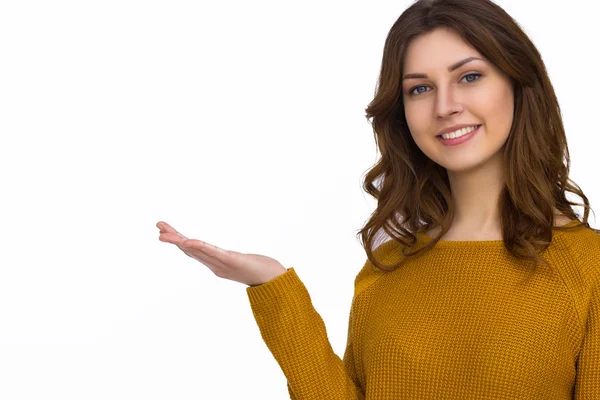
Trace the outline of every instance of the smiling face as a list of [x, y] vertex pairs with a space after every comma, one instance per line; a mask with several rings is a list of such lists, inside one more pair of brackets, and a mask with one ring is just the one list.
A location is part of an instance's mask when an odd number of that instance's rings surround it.
[[[404, 79], [402, 85], [405, 115], [412, 138], [424, 154], [450, 172], [458, 172], [472, 170], [488, 163], [496, 163], [501, 169], [502, 149], [508, 137], [513, 120], [514, 106], [514, 93], [510, 79], [501, 71], [461, 38], [456, 32], [445, 28], [439, 28], [429, 33], [414, 38], [408, 46], [403, 63], [403, 75], [424, 74], [429, 77]], [[447, 146], [437, 136], [441, 130], [461, 124], [482, 125], [474, 135], [467, 141], [455, 146]], [[447, 70], [450, 66], [469, 57], [481, 58], [467, 62], [452, 71]]]

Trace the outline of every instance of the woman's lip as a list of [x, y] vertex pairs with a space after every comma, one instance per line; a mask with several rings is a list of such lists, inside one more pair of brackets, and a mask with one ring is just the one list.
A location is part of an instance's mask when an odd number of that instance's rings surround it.
[[445, 139], [441, 137], [443, 136], [437, 136], [438, 139], [445, 145], [449, 146], [453, 146], [461, 144], [467, 141], [468, 140], [477, 133], [479, 129], [482, 125], [478, 125], [476, 129], [469, 133], [458, 138], [450, 139]]

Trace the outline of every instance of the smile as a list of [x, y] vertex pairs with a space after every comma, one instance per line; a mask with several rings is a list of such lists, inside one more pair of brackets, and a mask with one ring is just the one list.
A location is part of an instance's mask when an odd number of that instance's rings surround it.
[[442, 136], [437, 136], [437, 140], [438, 139], [445, 145], [449, 146], [453, 146], [461, 144], [467, 141], [472, 137], [478, 132], [481, 125], [477, 125], [476, 128], [469, 131], [465, 134], [464, 135], [453, 138], [444, 139]]

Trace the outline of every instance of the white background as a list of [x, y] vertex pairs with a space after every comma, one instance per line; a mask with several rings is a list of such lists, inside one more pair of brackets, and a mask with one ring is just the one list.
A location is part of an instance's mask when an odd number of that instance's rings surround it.
[[[360, 187], [364, 174], [377, 160], [375, 141], [363, 112], [373, 96], [386, 34], [410, 1], [132, 1], [17, 1], [0, 2], [0, 223], [0, 399], [34, 399], [288, 399], [285, 377], [260, 336], [243, 284], [218, 278], [205, 266], [183, 254], [176, 246], [158, 241], [157, 221], [166, 221], [185, 235], [236, 251], [269, 255], [297, 271], [323, 320], [334, 351], [342, 358], [355, 276], [367, 258], [355, 235], [377, 205]], [[598, 25], [591, 0], [566, 4], [543, 1], [502, 0], [497, 2], [523, 26], [542, 54], [562, 108], [572, 161], [571, 178], [579, 184], [595, 209], [600, 207], [600, 188], [594, 171], [598, 158], [598, 51]], [[591, 214], [590, 225], [599, 227]]]

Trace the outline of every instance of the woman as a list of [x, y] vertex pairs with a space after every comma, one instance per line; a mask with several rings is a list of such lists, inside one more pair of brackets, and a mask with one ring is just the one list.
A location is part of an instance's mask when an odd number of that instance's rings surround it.
[[[264, 340], [285, 374], [291, 399], [551, 399], [600, 399], [600, 232], [588, 226], [589, 202], [581, 190], [568, 180], [569, 155], [558, 102], [539, 53], [515, 21], [493, 2], [485, 0], [418, 1], [408, 8], [393, 25], [386, 40], [377, 94], [367, 109], [382, 157], [365, 178], [364, 189], [379, 200], [375, 213], [360, 232], [368, 259], [356, 277], [343, 361], [332, 351], [322, 319], [313, 307], [308, 292], [293, 268], [286, 268], [269, 257], [223, 250], [197, 240], [190, 240], [162, 221], [160, 240], [175, 244], [223, 278], [245, 283], [252, 309]], [[584, 199], [584, 218], [581, 222], [565, 197], [566, 190]], [[383, 230], [392, 239], [382, 244], [374, 239]]]

